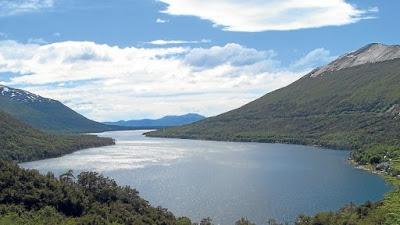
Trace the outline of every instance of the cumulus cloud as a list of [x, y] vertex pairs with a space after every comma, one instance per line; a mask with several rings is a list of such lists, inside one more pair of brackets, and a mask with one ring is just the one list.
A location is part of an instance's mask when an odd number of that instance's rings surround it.
[[343, 0], [265, 0], [249, 0], [245, 1], [235, 0], [158, 0], [167, 4], [166, 9], [161, 12], [172, 15], [187, 16], [195, 16], [213, 22], [215, 26], [219, 26], [228, 31], [251, 32], [256, 32], [272, 30], [293, 30], [307, 28], [313, 28], [326, 26], [351, 24], [359, 21], [363, 19], [372, 18], [371, 14], [379, 12], [376, 7], [371, 10], [363, 10], [358, 8]]
[[[147, 117], [157, 117], [167, 114], [181, 114], [189, 112], [197, 112], [207, 115], [215, 115], [240, 106], [268, 92], [289, 84], [309, 71], [293, 71], [289, 68], [280, 67], [274, 51], [261, 51], [236, 44], [229, 44], [207, 48], [174, 47], [162, 48], [145, 48], [113, 46], [91, 42], [62, 42], [46, 44], [21, 43], [14, 41], [0, 41], [0, 80], [7, 85], [20, 87], [45, 96], [60, 100], [69, 106], [88, 117], [102, 121]], [[1, 73], [13, 73], [13, 76], [2, 80]], [[310, 60], [304, 59], [301, 64], [306, 64]]]
[[161, 23], [161, 24], [169, 22], [169, 21], [164, 19], [158, 18], [156, 19], [156, 23]]
[[48, 42], [42, 38], [30, 38], [29, 40], [28, 38], [28, 43], [39, 44], [47, 44]]
[[305, 70], [314, 68], [328, 63], [332, 61], [337, 57], [331, 55], [330, 51], [323, 48], [317, 48], [308, 53], [304, 56], [292, 64], [291, 67], [294, 70]]
[[208, 68], [213, 67], [224, 64], [228, 64], [234, 66], [241, 66], [254, 64], [261, 61], [266, 61], [273, 62], [273, 58], [275, 55], [274, 51], [259, 51], [255, 49], [250, 49], [234, 43], [231, 43], [224, 46], [214, 46], [210, 48], [194, 48], [185, 56], [184, 61], [188, 64], [196, 67], [203, 68]]
[[160, 39], [158, 40], [154, 40], [150, 42], [146, 42], [149, 44], [156, 45], [171, 45], [188, 44], [194, 44], [207, 43], [211, 43], [211, 40], [207, 39], [203, 39], [198, 41], [194, 41], [178, 40], [164, 40]]
[[23, 13], [31, 12], [53, 7], [54, 5], [54, 0], [1, 0], [0, 3], [0, 16], [10, 16]]

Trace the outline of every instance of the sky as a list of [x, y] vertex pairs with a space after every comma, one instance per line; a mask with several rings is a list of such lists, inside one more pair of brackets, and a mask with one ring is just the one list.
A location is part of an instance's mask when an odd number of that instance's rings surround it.
[[394, 0], [181, 0], [0, 0], [0, 84], [27, 90], [43, 96], [59, 100], [86, 117], [100, 121], [109, 121], [125, 119], [152, 118], [189, 113], [198, 113], [208, 116], [213, 116], [241, 106], [267, 93], [287, 85], [305, 75], [314, 68], [328, 63], [339, 56], [371, 43], [400, 44], [400, 32], [398, 28], [400, 1]]

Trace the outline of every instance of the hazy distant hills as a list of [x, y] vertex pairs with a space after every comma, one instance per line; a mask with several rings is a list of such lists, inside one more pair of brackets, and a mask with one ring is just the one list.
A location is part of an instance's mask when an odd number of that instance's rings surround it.
[[159, 119], [152, 119], [132, 120], [124, 121], [124, 120], [116, 122], [104, 122], [105, 124], [112, 125], [116, 125], [121, 126], [138, 128], [167, 127], [184, 125], [189, 124], [205, 119], [206, 117], [203, 116], [198, 114], [192, 113], [176, 116], [166, 116]]
[[395, 142], [399, 142], [400, 134], [400, 46], [391, 46], [380, 44], [370, 44], [357, 51], [345, 55], [325, 66], [315, 70], [288, 86], [270, 93], [238, 109], [189, 125], [164, 129], [148, 133], [149, 136], [220, 140], [243, 141], [278, 142], [321, 145], [339, 148], [357, 148], [366, 144]]
[[107, 125], [88, 119], [64, 105], [60, 102], [52, 99], [42, 97], [29, 92], [0, 85], [0, 110], [8, 113], [17, 119], [27, 123], [36, 128], [50, 131], [63, 132], [78, 132], [82, 133], [91, 132], [99, 132], [120, 129], [122, 127], [118, 127]]

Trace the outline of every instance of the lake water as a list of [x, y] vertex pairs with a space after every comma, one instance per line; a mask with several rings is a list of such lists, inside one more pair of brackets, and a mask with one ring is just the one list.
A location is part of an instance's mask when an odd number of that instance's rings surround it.
[[141, 196], [148, 200], [155, 206], [161, 205], [179, 216], [185, 215], [196, 221], [206, 217], [212, 217], [215, 223], [227, 225], [244, 216], [260, 225], [265, 223], [269, 218], [275, 218], [281, 221], [293, 221], [299, 213], [312, 214], [321, 211], [336, 210], [350, 202], [363, 203], [368, 200], [379, 200], [390, 188], [380, 177], [352, 167], [346, 161], [349, 152], [330, 150], [306, 146], [258, 143], [239, 143], [172, 139], [150, 138], [142, 136], [143, 131], [118, 131], [99, 134], [101, 136], [116, 138], [116, 145], [79, 151], [62, 157], [20, 164], [22, 167], [37, 169], [43, 173], [50, 171], [59, 174], [73, 168], [75, 172], [91, 170], [97, 171], [116, 180], [121, 185], [129, 185], [139, 190]]

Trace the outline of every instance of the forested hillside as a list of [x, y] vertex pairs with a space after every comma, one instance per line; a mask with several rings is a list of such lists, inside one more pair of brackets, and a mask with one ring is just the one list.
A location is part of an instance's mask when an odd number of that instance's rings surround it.
[[20, 89], [16, 89], [0, 85], [0, 110], [8, 113], [18, 120], [23, 121], [36, 128], [53, 132], [84, 133], [100, 132], [112, 130], [119, 130], [125, 128], [110, 125], [106, 125], [86, 118], [58, 101], [40, 96]]
[[238, 109], [189, 125], [173, 128], [162, 129], [146, 134], [150, 136], [240, 141], [277, 142], [318, 145], [337, 148], [357, 149], [365, 145], [369, 146], [378, 143], [384, 143], [397, 144], [400, 136], [399, 116], [400, 110], [400, 59], [370, 64], [366, 64], [327, 73], [312, 78], [310, 74], [288, 86], [268, 94]]
[[363, 168], [382, 174], [393, 186], [394, 190], [385, 197], [383, 201], [376, 203], [368, 203], [358, 207], [350, 205], [336, 212], [323, 212], [311, 217], [307, 216], [300, 216], [296, 225], [340, 225], [344, 224], [371, 225], [389, 225], [400, 224], [400, 58], [400, 46], [390, 46], [379, 44], [371, 44], [357, 51], [347, 54], [335, 61], [321, 68], [315, 70], [288, 86], [267, 94], [260, 98], [235, 110], [189, 125], [179, 127], [162, 129], [147, 133], [147, 136], [237, 141], [276, 142], [312, 145], [321, 145], [326, 147], [352, 150], [351, 159]]
[[[53, 225], [57, 224], [70, 225], [197, 225], [185, 217], [176, 218], [173, 214], [166, 209], [159, 207], [153, 207], [145, 200], [140, 197], [135, 189], [118, 186], [114, 181], [95, 172], [84, 172], [75, 177], [72, 171], [67, 171], [58, 178], [50, 173], [44, 176], [35, 171], [22, 169], [12, 163], [0, 160], [0, 225]], [[320, 213], [312, 217], [301, 214], [294, 225], [351, 225], [355, 224], [366, 225], [375, 225], [379, 224], [392, 225], [397, 224], [396, 216], [399, 211], [397, 193], [392, 193], [384, 202], [374, 203], [369, 202], [358, 207], [352, 204], [347, 206], [335, 213], [333, 212]], [[241, 218], [234, 225], [256, 225], [245, 218]], [[208, 218], [201, 220], [199, 225], [213, 225], [212, 220]], [[272, 219], [265, 222], [269, 225], [285, 225]]]
[[50, 134], [31, 127], [31, 126], [17, 120], [8, 114], [0, 111], [0, 159], [5, 160], [11, 160], [20, 162], [24, 161], [35, 160], [59, 156], [65, 154], [78, 150], [88, 148], [114, 144], [114, 140], [110, 138], [101, 138], [94, 135], [62, 135]]
[[54, 225], [59, 224], [82, 225], [104, 225], [108, 224], [119, 225], [131, 224], [134, 225], [170, 225], [177, 224], [176, 218], [167, 209], [151, 207], [148, 202], [138, 196], [138, 192], [130, 187], [119, 187], [114, 181], [104, 177], [94, 172], [88, 172], [82, 173], [75, 178], [71, 172], [61, 175], [60, 179], [56, 179], [53, 174], [41, 175], [36, 171], [23, 170], [16, 165], [8, 162], [0, 161], [0, 224], [15, 225]]

